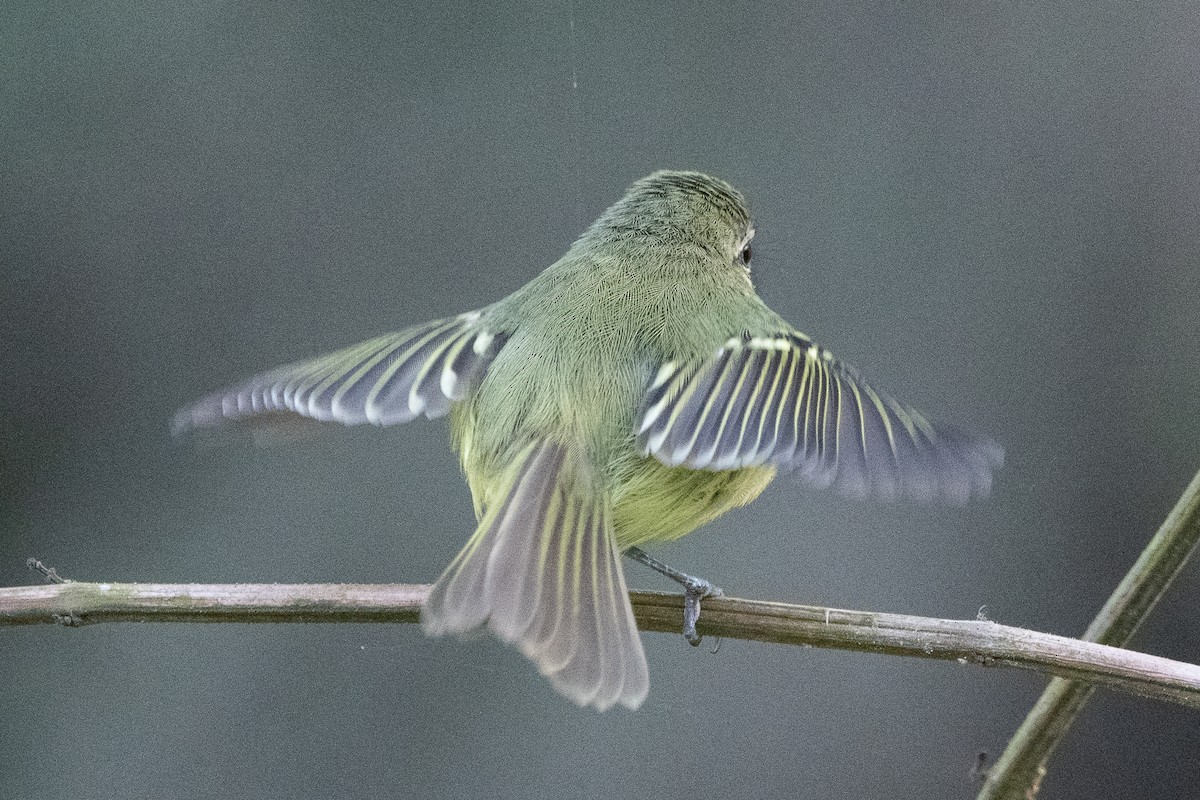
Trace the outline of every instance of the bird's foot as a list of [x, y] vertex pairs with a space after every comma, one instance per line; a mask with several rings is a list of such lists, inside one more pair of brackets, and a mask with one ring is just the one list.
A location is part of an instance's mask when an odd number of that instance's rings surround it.
[[687, 574], [653, 558], [637, 547], [631, 547], [625, 551], [625, 555], [675, 581], [683, 586], [685, 594], [683, 628], [683, 636], [692, 646], [698, 646], [702, 640], [695, 627], [701, 614], [701, 599], [708, 597], [722, 597], [724, 592], [708, 580]]
[[724, 595], [724, 591], [707, 580], [687, 575], [687, 581], [683, 583], [685, 590], [683, 636], [693, 646], [699, 646], [702, 637], [696, 632], [696, 624], [699, 619], [701, 611], [701, 599], [708, 597], [720, 597]]

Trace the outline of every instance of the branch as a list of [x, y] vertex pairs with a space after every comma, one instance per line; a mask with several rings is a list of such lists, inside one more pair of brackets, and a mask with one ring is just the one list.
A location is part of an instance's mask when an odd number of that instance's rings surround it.
[[[1200, 666], [981, 620], [957, 621], [893, 614], [841, 610], [725, 597], [705, 599], [698, 632], [713, 636], [958, 661], [963, 664], [1025, 668], [1200, 709]], [[69, 581], [54, 585], [0, 589], [0, 626], [54, 623], [77, 626], [107, 622], [338, 622], [373, 623], [417, 622], [429, 585], [113, 584]], [[630, 595], [640, 630], [679, 633], [682, 622], [683, 596], [636, 591]]]
[[[1120, 647], [1126, 644], [1181, 570], [1200, 540], [1200, 473], [1197, 473], [1165, 521], [1084, 634], [1084, 640]], [[1032, 800], [1036, 795], [1050, 756], [1090, 697], [1094, 687], [1056, 678], [1049, 685], [1009, 743], [1005, 751], [989, 772], [977, 800]]]

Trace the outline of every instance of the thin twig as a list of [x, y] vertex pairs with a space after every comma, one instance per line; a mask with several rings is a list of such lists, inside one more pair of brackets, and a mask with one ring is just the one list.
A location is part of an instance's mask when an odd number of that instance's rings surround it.
[[67, 580], [59, 576], [54, 568], [46, 566], [42, 561], [31, 557], [26, 560], [26, 567], [41, 574], [51, 583], [63, 583]]
[[[1120, 647], [1126, 644], [1181, 570], [1200, 539], [1200, 473], [1197, 473], [1170, 514], [1084, 634], [1084, 640]], [[1049, 757], [1091, 695], [1093, 686], [1055, 678], [1046, 689], [989, 773], [976, 800], [1032, 800], [1037, 794]]]
[[[723, 597], [706, 600], [698, 631], [704, 635], [959, 661], [963, 664], [1024, 668], [1105, 686], [1200, 709], [1200, 666], [1048, 634], [1004, 626], [985, 620], [948, 620], [893, 614], [852, 611]], [[73, 581], [56, 585], [0, 589], [0, 625], [55, 623], [79, 626], [105, 622], [417, 622], [429, 585], [113, 584]], [[684, 600], [679, 594], [636, 592], [630, 594], [638, 624], [643, 631], [679, 633]]]

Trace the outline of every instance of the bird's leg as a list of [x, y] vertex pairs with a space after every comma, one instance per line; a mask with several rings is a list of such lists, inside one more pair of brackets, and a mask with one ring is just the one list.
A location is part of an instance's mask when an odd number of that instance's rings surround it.
[[683, 585], [685, 592], [683, 635], [692, 646], [699, 646], [701, 639], [696, 630], [696, 624], [700, 616], [700, 600], [706, 597], [720, 597], [724, 594], [722, 590], [707, 580], [689, 575], [653, 558], [637, 547], [630, 547], [624, 551], [624, 555]]

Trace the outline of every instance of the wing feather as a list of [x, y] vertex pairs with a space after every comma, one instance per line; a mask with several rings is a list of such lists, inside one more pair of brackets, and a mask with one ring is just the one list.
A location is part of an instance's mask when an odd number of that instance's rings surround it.
[[207, 396], [176, 414], [172, 425], [177, 434], [195, 428], [211, 427], [255, 416], [283, 412], [323, 421], [330, 420], [349, 425], [363, 424], [390, 425], [408, 421], [421, 414], [432, 419], [448, 412], [452, 403], [462, 399], [477, 387], [490, 363], [504, 343], [506, 337], [488, 331], [479, 312], [429, 323], [372, 339], [330, 354], [271, 370]]
[[643, 450], [668, 464], [719, 470], [766, 464], [797, 472], [802, 479], [818, 485], [832, 485], [848, 495], [899, 496], [963, 503], [990, 490], [991, 472], [1002, 464], [1003, 451], [989, 440], [929, 423], [921, 413], [875, 390], [853, 369], [793, 330], [776, 336], [732, 338], [706, 362], [689, 367], [672, 361], [661, 368], [647, 392], [638, 418], [637, 435]]

